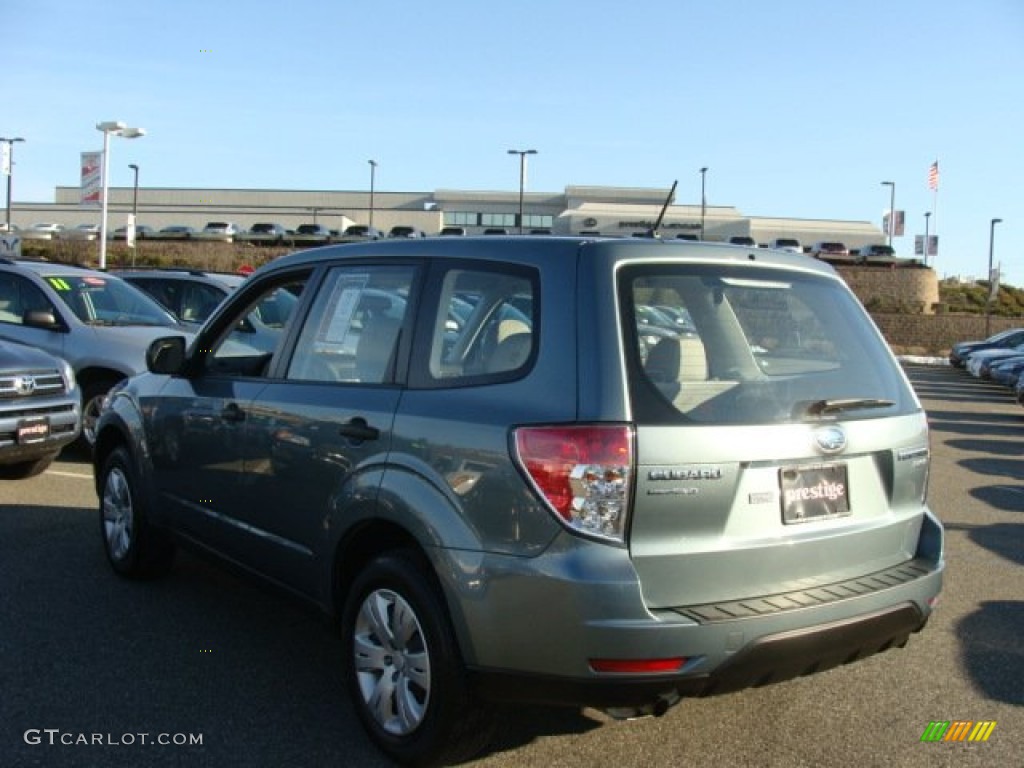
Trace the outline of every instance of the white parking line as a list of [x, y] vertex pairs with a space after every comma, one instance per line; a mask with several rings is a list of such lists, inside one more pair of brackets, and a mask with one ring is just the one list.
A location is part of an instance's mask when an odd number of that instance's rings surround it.
[[65, 477], [92, 480], [93, 478], [92, 474], [84, 474], [54, 470], [48, 470], [45, 474]]

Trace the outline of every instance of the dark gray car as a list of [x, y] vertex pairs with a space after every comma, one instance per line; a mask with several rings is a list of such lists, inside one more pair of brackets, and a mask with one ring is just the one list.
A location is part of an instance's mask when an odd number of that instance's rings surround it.
[[[711, 694], [806, 674], [903, 644], [925, 625], [941, 588], [944, 530], [926, 504], [929, 456], [927, 418], [900, 368], [858, 301], [829, 266], [798, 255], [676, 240], [496, 237], [387, 241], [321, 248], [284, 257], [257, 271], [213, 314], [188, 350], [182, 338], [159, 339], [149, 350], [149, 371], [116, 389], [100, 419], [95, 464], [104, 544], [113, 570], [132, 578], [166, 574], [178, 545], [195, 545], [312, 601], [341, 620], [340, 658], [356, 711], [376, 745], [401, 762], [431, 763], [464, 760], [485, 745], [494, 724], [496, 700], [598, 706], [620, 717], [662, 713], [683, 696]], [[272, 350], [239, 347], [233, 338], [254, 306], [283, 290], [296, 300]], [[689, 319], [685, 329], [665, 328], [652, 342], [638, 313], [653, 305]]]
[[[0, 341], [0, 477], [19, 478], [34, 476], [44, 471], [64, 447], [78, 438], [81, 426], [80, 395], [73, 371], [67, 362], [37, 349], [7, 341]], [[4, 312], [3, 299], [0, 295], [0, 312]]]

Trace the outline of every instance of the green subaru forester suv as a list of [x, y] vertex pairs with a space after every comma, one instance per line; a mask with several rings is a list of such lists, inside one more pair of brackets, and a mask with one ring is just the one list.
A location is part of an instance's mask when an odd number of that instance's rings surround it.
[[[662, 713], [678, 700], [796, 677], [904, 644], [925, 625], [939, 595], [944, 567], [942, 526], [926, 505], [930, 442], [925, 413], [885, 342], [851, 291], [828, 265], [799, 254], [677, 240], [493, 236], [382, 241], [317, 248], [283, 257], [258, 270], [210, 317], [190, 346], [181, 336], [156, 340], [149, 349], [148, 370], [114, 389], [99, 420], [95, 459], [102, 536], [112, 568], [124, 577], [153, 578], [169, 571], [176, 547], [193, 546], [310, 600], [339, 620], [339, 656], [356, 711], [376, 745], [400, 763], [431, 764], [462, 761], [485, 747], [502, 701], [595, 706], [622, 717]], [[252, 311], [269, 303], [284, 308], [273, 324], [274, 345], [252, 344]]]

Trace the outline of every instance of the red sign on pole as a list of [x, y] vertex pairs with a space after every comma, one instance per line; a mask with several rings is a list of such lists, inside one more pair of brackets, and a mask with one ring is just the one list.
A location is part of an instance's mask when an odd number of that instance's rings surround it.
[[95, 152], [81, 152], [81, 188], [80, 205], [100, 205], [102, 201], [102, 151]]

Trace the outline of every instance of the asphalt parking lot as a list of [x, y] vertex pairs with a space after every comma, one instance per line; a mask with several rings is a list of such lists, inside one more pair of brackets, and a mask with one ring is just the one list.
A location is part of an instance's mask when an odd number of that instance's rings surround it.
[[[189, 555], [181, 556], [170, 578], [147, 585], [116, 579], [103, 558], [90, 465], [74, 457], [59, 461], [40, 478], [0, 484], [0, 766], [388, 766], [369, 743], [343, 693], [336, 638], [329, 623], [289, 599]], [[662, 718], [615, 723], [596, 711], [518, 709], [507, 712], [502, 737], [474, 766], [828, 766], [1024, 766], [1024, 410], [1006, 391], [945, 367], [909, 367], [908, 371], [930, 416], [933, 460], [929, 502], [947, 527], [947, 576], [942, 601], [928, 628], [905, 647], [812, 677], [708, 699], [685, 701]], [[921, 737], [931, 721], [996, 721], [988, 742], [922, 743]]]

